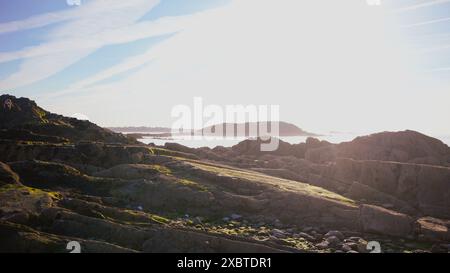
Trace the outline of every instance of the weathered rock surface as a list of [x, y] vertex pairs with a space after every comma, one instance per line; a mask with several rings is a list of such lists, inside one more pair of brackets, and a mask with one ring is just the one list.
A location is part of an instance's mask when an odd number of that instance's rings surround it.
[[425, 241], [450, 241], [450, 221], [446, 220], [438, 219], [430, 217], [419, 218], [417, 222], [419, 226], [421, 235], [420, 238]]
[[19, 176], [11, 170], [11, 168], [7, 165], [2, 162], [0, 162], [0, 186], [2, 186], [6, 184], [19, 184]]
[[[56, 137], [73, 141], [98, 141], [129, 144], [135, 141], [124, 136], [102, 128], [88, 121], [84, 121], [66, 117], [48, 112], [38, 106], [35, 102], [25, 98], [18, 98], [8, 95], [2, 95], [0, 98], [1, 107], [0, 108], [0, 129], [27, 130], [30, 135], [40, 135]], [[4, 107], [6, 101], [10, 101], [10, 107]], [[24, 138], [23, 134], [20, 138]], [[6, 134], [11, 134], [7, 132]]]
[[72, 241], [76, 241], [81, 244], [83, 253], [134, 253], [135, 251], [104, 242], [92, 240], [87, 240], [55, 235], [38, 231], [23, 225], [15, 224], [5, 221], [0, 221], [0, 236], [2, 239], [2, 244], [0, 244], [0, 253], [66, 253], [70, 250], [66, 249], [68, 242]]
[[440, 140], [435, 139], [414, 131], [407, 130], [399, 132], [386, 132], [374, 134], [368, 136], [358, 137], [352, 141], [308, 150], [305, 158], [316, 163], [322, 163], [328, 161], [332, 161], [337, 158], [351, 158], [357, 160], [366, 160], [389, 161], [423, 164], [448, 166], [450, 162], [449, 160], [450, 148]]
[[30, 100], [3, 95], [0, 99], [10, 99], [13, 105], [0, 111], [0, 160], [5, 163], [0, 163], [0, 252], [67, 252], [66, 246], [69, 241], [79, 241], [84, 252], [367, 252], [367, 242], [373, 240], [384, 242], [386, 252], [405, 251], [442, 251], [442, 245], [449, 244], [449, 189], [448, 146], [415, 132], [385, 133], [356, 139], [352, 142], [336, 145], [310, 138], [304, 143], [292, 145], [283, 141], [277, 152], [260, 152], [260, 140], [247, 140], [231, 148], [222, 147], [193, 149], [176, 144], [168, 144], [164, 147], [137, 144], [124, 136], [107, 131], [93, 124], [48, 113]]
[[396, 208], [412, 214], [416, 211], [426, 215], [445, 218], [450, 218], [450, 168], [446, 167], [395, 162], [375, 161], [362, 161], [342, 158], [337, 159], [335, 163], [324, 169], [321, 176], [323, 187], [338, 190], [342, 186], [342, 193], [352, 198], [370, 200], [380, 204], [391, 204]]
[[371, 232], [390, 235], [395, 236], [407, 238], [409, 237], [413, 237], [415, 229], [414, 226], [414, 219], [406, 215], [382, 208], [374, 206], [368, 205], [361, 205], [361, 221], [362, 229], [367, 232]]

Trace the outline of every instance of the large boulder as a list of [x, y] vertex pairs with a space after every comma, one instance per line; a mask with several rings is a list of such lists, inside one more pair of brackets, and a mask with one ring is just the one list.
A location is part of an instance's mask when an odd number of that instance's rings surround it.
[[[303, 158], [306, 150], [306, 146], [305, 143], [295, 144], [290, 144], [279, 139], [275, 139], [273, 138], [269, 141], [264, 140], [260, 138], [255, 139], [247, 139], [237, 144], [232, 147], [232, 151], [240, 155], [260, 156], [270, 154], [270, 155], [285, 156], [294, 156], [299, 158]], [[270, 141], [274, 142], [274, 141], [278, 141], [278, 148], [273, 151], [264, 151], [261, 149], [262, 145], [269, 143]]]
[[360, 218], [362, 230], [366, 232], [375, 233], [394, 236], [399, 237], [408, 238], [414, 236], [415, 227], [414, 223], [414, 219], [407, 215], [383, 208], [371, 205], [362, 205], [360, 209]]
[[446, 220], [438, 219], [430, 217], [424, 217], [417, 220], [418, 226], [419, 224], [420, 239], [426, 241], [442, 241], [446, 242], [450, 241], [450, 221]]
[[450, 168], [446, 167], [406, 163], [369, 160], [356, 160], [345, 158], [339, 158], [333, 163], [324, 168], [320, 175], [321, 186], [335, 191], [344, 192], [346, 196], [360, 200], [364, 199], [371, 202], [378, 204], [388, 203], [393, 205], [396, 209], [408, 212], [418, 211], [425, 215], [444, 218], [450, 218]]
[[350, 142], [345, 142], [337, 145], [336, 153], [337, 157], [344, 157], [362, 160], [378, 160], [387, 161], [406, 162], [436, 165], [448, 165], [449, 161], [450, 148], [445, 144], [439, 140], [411, 130], [397, 132], [385, 132], [374, 134], [368, 136], [358, 137]]
[[450, 168], [422, 165], [418, 168], [417, 179], [417, 186], [416, 193], [419, 209], [426, 215], [428, 215], [450, 219]]

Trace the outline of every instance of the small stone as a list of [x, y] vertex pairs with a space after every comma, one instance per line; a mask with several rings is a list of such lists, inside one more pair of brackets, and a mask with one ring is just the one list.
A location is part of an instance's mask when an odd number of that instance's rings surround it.
[[349, 250], [353, 250], [357, 251], [358, 249], [358, 245], [356, 243], [350, 242], [346, 242], [348, 243], [344, 243], [343, 246], [343, 247], [345, 246], [349, 248], [351, 249]]
[[348, 251], [345, 253], [359, 253], [359, 252], [352, 250]]
[[231, 221], [230, 220], [230, 218], [228, 217], [224, 217], [221, 219], [225, 222]]
[[142, 206], [138, 206], [137, 209], [137, 210], [142, 211], [143, 211], [143, 207]]
[[329, 244], [328, 241], [324, 241], [320, 243], [315, 246], [319, 249], [323, 249], [321, 250], [329, 248]]
[[266, 230], [259, 230], [257, 233], [257, 235], [262, 236], [266, 236], [268, 234]]
[[271, 232], [274, 237], [279, 238], [285, 238], [286, 236], [285, 232], [281, 230], [277, 229], [273, 229], [272, 232]]
[[350, 238], [346, 239], [352, 242], [356, 242], [362, 239], [361, 237], [351, 236], [353, 237], [348, 237]]
[[329, 244], [330, 245], [334, 246], [338, 245], [341, 241], [338, 237], [334, 236], [329, 236], [331, 237], [327, 237], [326, 240]]
[[325, 234], [325, 237], [329, 237], [334, 236], [338, 238], [340, 239], [338, 240], [342, 240], [344, 239], [344, 235], [339, 231], [335, 230], [332, 230]]
[[346, 244], [343, 244], [341, 249], [345, 252], [347, 252], [353, 250], [353, 249], [349, 244], [345, 243]]
[[302, 232], [301, 232], [297, 234], [296, 233], [296, 237], [300, 237], [310, 241], [314, 241], [315, 239], [314, 237], [306, 233]]

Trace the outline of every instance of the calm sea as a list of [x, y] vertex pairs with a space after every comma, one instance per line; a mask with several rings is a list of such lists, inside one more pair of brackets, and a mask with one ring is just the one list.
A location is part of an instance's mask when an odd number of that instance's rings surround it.
[[[245, 137], [227, 138], [208, 137], [196, 136], [176, 136], [169, 138], [163, 138], [145, 137], [138, 140], [147, 144], [152, 143], [163, 146], [166, 142], [173, 143], [178, 143], [185, 146], [193, 148], [206, 147], [215, 148], [213, 147], [219, 146], [230, 147], [237, 144], [245, 139]], [[316, 137], [321, 140], [326, 140], [332, 143], [338, 143], [352, 140], [359, 135], [353, 134], [348, 134], [340, 133], [338, 134], [333, 134]], [[297, 136], [293, 137], [280, 137], [280, 139], [286, 142], [293, 144], [297, 144], [306, 141], [307, 137]], [[450, 146], [450, 136], [434, 136], [439, 139], [445, 143]]]

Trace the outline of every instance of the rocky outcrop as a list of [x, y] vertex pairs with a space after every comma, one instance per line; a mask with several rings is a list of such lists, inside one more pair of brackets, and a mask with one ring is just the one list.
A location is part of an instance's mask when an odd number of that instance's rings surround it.
[[36, 224], [38, 218], [41, 212], [52, 206], [57, 198], [57, 196], [55, 195], [41, 190], [20, 185], [7, 185], [0, 188], [0, 220], [2, 220], [20, 224], [27, 224], [31, 225]]
[[39, 142], [50, 143], [69, 143], [70, 141], [66, 138], [56, 136], [52, 136], [39, 134], [34, 133], [28, 130], [20, 129], [4, 129], [0, 130], [0, 139], [4, 140], [21, 141]]
[[224, 237], [212, 236], [207, 234], [195, 233], [190, 231], [166, 230], [158, 230], [153, 232], [151, 239], [144, 242], [143, 249], [144, 252], [155, 253], [278, 253], [289, 252], [282, 249], [278, 249], [265, 245], [253, 242], [239, 241]]
[[[27, 131], [26, 135], [23, 134], [18, 136], [22, 140], [28, 135], [28, 140], [34, 141], [38, 139], [42, 140], [49, 136], [54, 140], [61, 140], [68, 139], [72, 141], [99, 141], [113, 143], [120, 143], [125, 144], [136, 143], [136, 141], [125, 136], [100, 127], [88, 121], [84, 121], [51, 113], [39, 107], [35, 102], [25, 98], [18, 98], [8, 95], [2, 95], [0, 98], [0, 129]], [[2, 134], [11, 135], [14, 131], [2, 132]]]
[[446, 165], [448, 162], [448, 156], [450, 153], [450, 148], [441, 141], [414, 131], [407, 130], [400, 132], [387, 132], [375, 134], [364, 137], [359, 137], [351, 142], [339, 144], [338, 149], [337, 156], [356, 159], [375, 160], [405, 162], [421, 164], [440, 165]]
[[399, 132], [386, 132], [374, 134], [367, 136], [358, 137], [352, 141], [342, 143], [327, 147], [323, 147], [309, 150], [307, 154], [307, 159], [316, 163], [322, 163], [326, 161], [332, 161], [336, 158], [350, 158], [358, 160], [367, 160], [390, 161], [420, 164], [448, 166], [450, 163], [449, 159], [450, 152], [450, 148], [441, 141], [414, 131], [407, 130]]
[[74, 238], [63, 236], [59, 236], [39, 231], [26, 226], [5, 221], [0, 220], [0, 237], [2, 241], [0, 245], [0, 253], [68, 253], [67, 244], [71, 241], [76, 241], [81, 244], [83, 253], [134, 253], [136, 251], [104, 242], [92, 240], [86, 240], [78, 238]]
[[[247, 140], [231, 148], [222, 147], [193, 149], [176, 144], [168, 144], [163, 147], [152, 145], [130, 144], [124, 136], [113, 134], [92, 124], [52, 114], [40, 108], [31, 100], [2, 96], [12, 101], [0, 111], [0, 160], [6, 163], [0, 163], [0, 252], [67, 252], [66, 243], [75, 240], [82, 244], [83, 252], [350, 252], [367, 252], [367, 239], [390, 242], [388, 251], [394, 252], [423, 246], [406, 246], [404, 240], [437, 244], [440, 250], [449, 240], [448, 232], [449, 222], [440, 218], [449, 218], [449, 168], [444, 166], [417, 164], [422, 158], [437, 158], [441, 165], [445, 147], [424, 137], [409, 133], [392, 136], [378, 136], [355, 140], [355, 149], [310, 138], [304, 143], [293, 145], [281, 141], [279, 151], [260, 152], [261, 140]], [[395, 138], [405, 138], [407, 143], [422, 146], [415, 149], [401, 145]], [[386, 161], [386, 159], [404, 160], [409, 163]], [[339, 157], [341, 153], [355, 159]], [[381, 160], [363, 160], [373, 157]]]
[[331, 143], [325, 141], [321, 141], [317, 139], [312, 137], [308, 137], [305, 143], [293, 144], [288, 143], [281, 140], [277, 140], [279, 143], [278, 148], [274, 151], [262, 151], [260, 146], [264, 143], [268, 143], [270, 141], [263, 140], [260, 138], [252, 139], [248, 139], [241, 142], [233, 146], [231, 149], [234, 153], [238, 155], [261, 156], [267, 155], [280, 156], [291, 156], [297, 158], [305, 158], [309, 151], [325, 147], [331, 146]]
[[288, 143], [281, 140], [277, 140], [279, 144], [278, 143], [278, 148], [274, 151], [262, 151], [261, 146], [265, 143], [269, 143], [269, 141], [263, 140], [260, 138], [255, 139], [248, 139], [241, 142], [237, 144], [232, 147], [232, 151], [240, 155], [246, 155], [261, 156], [267, 154], [282, 156], [287, 156], [292, 155], [300, 158], [304, 157], [305, 149], [305, 144], [292, 145]]
[[19, 176], [10, 169], [10, 167], [2, 162], [0, 162], [0, 186], [2, 186], [8, 184], [20, 184], [19, 180]]
[[[4, 162], [26, 161], [30, 160], [53, 161], [62, 162], [80, 167], [80, 166], [110, 167], [120, 164], [131, 163], [140, 163], [145, 161], [157, 153], [152, 148], [139, 145], [116, 145], [94, 142], [82, 142], [75, 144], [34, 143], [7, 141], [0, 140], [0, 160]], [[172, 155], [177, 156], [176, 151]]]
[[66, 196], [68, 193], [61, 194], [18, 185], [19, 186], [0, 187], [0, 252], [69, 252], [66, 248], [68, 242], [73, 241], [80, 242], [82, 252], [171, 252], [177, 251], [190, 252], [277, 252], [290, 251], [286, 247], [259, 242], [251, 239], [243, 239], [212, 233], [204, 232], [190, 228], [180, 228], [172, 225], [170, 220], [165, 218], [143, 212], [124, 209], [102, 204], [101, 199], [92, 198], [88, 201]]
[[350, 197], [362, 200], [375, 201], [379, 204], [390, 204], [398, 209], [411, 213], [416, 210], [422, 214], [438, 217], [450, 218], [450, 168], [437, 166], [392, 162], [364, 160], [364, 161], [340, 158], [335, 163], [324, 169], [321, 175], [322, 179], [322, 186], [339, 190], [339, 185], [341, 191]]

